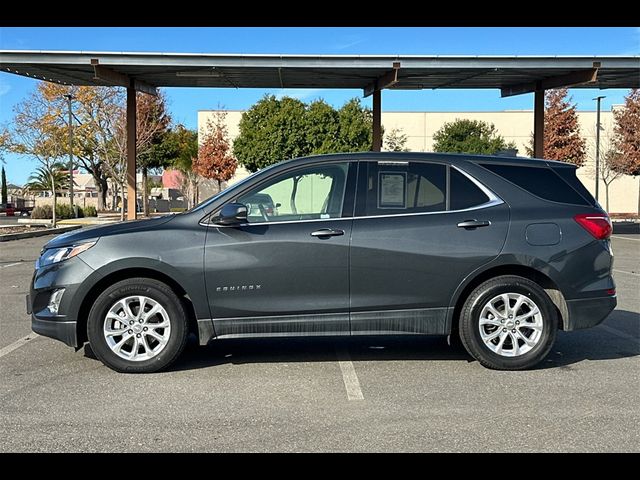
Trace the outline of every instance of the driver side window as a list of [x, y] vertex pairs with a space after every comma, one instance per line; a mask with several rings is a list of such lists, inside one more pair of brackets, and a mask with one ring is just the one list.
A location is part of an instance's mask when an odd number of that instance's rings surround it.
[[349, 163], [341, 163], [312, 166], [283, 174], [268, 182], [240, 196], [236, 201], [247, 206], [249, 223], [304, 220], [330, 218], [336, 218], [341, 216]]

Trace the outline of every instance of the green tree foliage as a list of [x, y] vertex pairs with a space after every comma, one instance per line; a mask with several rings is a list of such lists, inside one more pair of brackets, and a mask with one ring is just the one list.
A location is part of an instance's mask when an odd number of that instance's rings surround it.
[[53, 185], [56, 191], [62, 190], [68, 188], [69, 176], [65, 165], [59, 161], [48, 166], [41, 166], [36, 169], [33, 174], [29, 176], [25, 189], [29, 192], [51, 191]]
[[337, 111], [321, 99], [308, 105], [297, 99], [286, 97], [279, 99], [271, 95], [263, 98], [244, 114], [240, 122], [240, 133], [234, 143], [233, 149], [238, 162], [252, 172], [283, 160], [302, 156], [338, 152], [351, 152], [369, 150], [372, 142], [372, 115], [369, 109], [362, 106], [359, 99], [352, 99]]
[[180, 123], [170, 129], [162, 135], [161, 141], [153, 146], [153, 154], [157, 162], [167, 167], [171, 167], [179, 170], [183, 172], [191, 171], [193, 159], [197, 158], [198, 152], [198, 136], [196, 130], [189, 130]]
[[161, 142], [153, 147], [153, 154], [158, 162], [162, 164], [176, 169], [181, 172], [183, 181], [182, 190], [189, 200], [189, 205], [192, 206], [197, 203], [198, 184], [199, 178], [197, 174], [193, 171], [193, 164], [198, 155], [198, 135], [196, 131], [187, 129], [183, 125], [178, 124], [163, 134]]
[[7, 203], [8, 195], [7, 186], [6, 175], [4, 167], [2, 167], [1, 176], [1, 198], [0, 203], [5, 204]]
[[435, 133], [433, 150], [436, 152], [447, 152], [481, 154], [494, 154], [501, 150], [517, 148], [513, 142], [507, 143], [502, 136], [498, 134], [493, 124], [477, 120], [461, 119], [456, 119], [455, 121], [446, 123]]

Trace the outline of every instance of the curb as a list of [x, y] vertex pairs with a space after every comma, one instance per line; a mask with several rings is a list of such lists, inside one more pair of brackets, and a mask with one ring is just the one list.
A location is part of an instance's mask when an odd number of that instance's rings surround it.
[[77, 229], [82, 227], [78, 225], [73, 225], [75, 226], [37, 230], [33, 232], [29, 232], [10, 234], [0, 234], [0, 242], [4, 242], [8, 241], [24, 239], [37, 237], [55, 234], [60, 234]]

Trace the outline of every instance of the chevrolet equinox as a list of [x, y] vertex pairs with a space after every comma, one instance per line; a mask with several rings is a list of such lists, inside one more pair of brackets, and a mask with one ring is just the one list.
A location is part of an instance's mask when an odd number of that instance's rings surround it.
[[307, 157], [284, 162], [263, 169], [185, 213], [83, 229], [56, 237], [45, 245], [36, 265], [27, 303], [34, 331], [78, 348], [88, 341], [98, 359], [118, 372], [154, 372], [169, 366], [181, 353], [191, 332], [203, 346], [215, 338], [410, 334], [459, 336], [468, 353], [489, 369], [524, 370], [538, 364], [550, 352], [558, 329], [569, 331], [598, 325], [616, 306], [616, 292], [612, 277], [611, 222], [603, 210], [577, 178], [574, 165], [559, 162], [512, 157], [409, 153], [362, 153]]

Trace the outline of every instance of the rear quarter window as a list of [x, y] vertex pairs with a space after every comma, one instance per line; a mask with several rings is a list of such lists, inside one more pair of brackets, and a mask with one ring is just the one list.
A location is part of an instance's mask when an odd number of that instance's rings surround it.
[[497, 164], [482, 164], [480, 165], [534, 195], [543, 199], [561, 203], [575, 204], [580, 205], [589, 205], [589, 202], [581, 195], [568, 183], [550, 168], [546, 167], [535, 167]]

